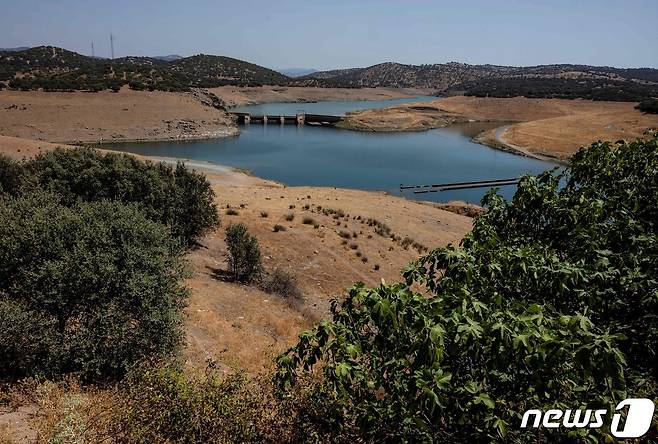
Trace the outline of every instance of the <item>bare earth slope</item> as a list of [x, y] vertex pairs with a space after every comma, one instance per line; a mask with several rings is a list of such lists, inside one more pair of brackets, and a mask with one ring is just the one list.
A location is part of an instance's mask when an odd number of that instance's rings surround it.
[[[427, 205], [377, 193], [341, 189], [309, 187], [286, 187], [252, 178], [256, 183], [226, 186], [221, 174], [208, 173], [218, 197], [217, 202], [223, 208], [229, 205], [239, 211], [238, 216], [221, 215], [224, 226], [234, 222], [244, 223], [260, 242], [265, 267], [270, 270], [279, 267], [295, 274], [304, 294], [302, 305], [291, 304], [276, 296], [266, 294], [255, 288], [226, 282], [221, 279], [221, 270], [226, 269], [225, 255], [226, 251], [222, 230], [211, 234], [202, 241], [203, 247], [191, 253], [189, 258], [196, 273], [189, 283], [193, 291], [187, 314], [188, 347], [185, 354], [191, 366], [201, 364], [210, 358], [230, 367], [237, 366], [254, 372], [271, 367], [273, 357], [295, 342], [298, 333], [318, 319], [327, 316], [330, 298], [343, 296], [346, 288], [359, 281], [375, 286], [383, 279], [390, 282], [401, 280], [400, 269], [421, 254], [411, 247], [404, 249], [399, 241], [376, 234], [373, 227], [365, 223], [366, 218], [374, 218], [388, 225], [394, 234], [403, 238], [407, 236], [430, 248], [458, 242], [471, 228], [471, 219]], [[324, 215], [317, 205], [325, 209], [341, 210], [345, 215], [336, 219], [331, 215]], [[345, 243], [339, 234], [341, 230], [356, 236]], [[275, 223], [286, 227], [285, 231], [273, 232]], [[291, 222], [284, 219], [285, 214], [294, 214]], [[304, 223], [304, 217], [312, 219], [312, 223]]]
[[225, 137], [238, 134], [238, 129], [225, 112], [204, 104], [191, 93], [180, 93], [135, 91], [124, 88], [118, 93], [106, 91], [96, 93], [74, 92], [0, 91], [0, 135], [56, 142], [84, 142], [142, 140], [162, 140]]
[[640, 137], [647, 129], [658, 128], [658, 115], [643, 114], [634, 108], [635, 103], [556, 99], [502, 98], [484, 98], [456, 96], [430, 102], [410, 103], [388, 108], [351, 113], [342, 125], [347, 128], [371, 131], [407, 131], [422, 130], [446, 126], [452, 123], [472, 120], [479, 121], [521, 122], [499, 130], [491, 130], [480, 136], [478, 140], [492, 145], [515, 150], [526, 154], [566, 159], [579, 148], [599, 139], [612, 141]]

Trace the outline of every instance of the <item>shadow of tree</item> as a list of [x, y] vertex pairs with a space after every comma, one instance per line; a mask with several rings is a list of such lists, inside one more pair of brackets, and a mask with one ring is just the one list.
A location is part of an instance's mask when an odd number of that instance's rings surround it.
[[219, 268], [208, 266], [205, 268], [210, 271], [212, 278], [224, 282], [235, 282], [233, 274], [226, 270]]

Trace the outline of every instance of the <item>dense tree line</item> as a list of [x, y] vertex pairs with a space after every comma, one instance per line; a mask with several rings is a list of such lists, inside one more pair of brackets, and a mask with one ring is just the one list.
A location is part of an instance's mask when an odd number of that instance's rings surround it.
[[462, 83], [449, 89], [453, 91], [463, 91], [465, 95], [481, 97], [511, 97], [522, 96], [532, 98], [550, 98], [571, 99], [580, 98], [599, 101], [622, 101], [639, 102], [649, 97], [658, 95], [658, 85], [651, 83], [647, 83], [600, 79], [533, 78], [525, 77], [516, 77], [514, 78], [502, 78], [482, 79], [475, 81]]

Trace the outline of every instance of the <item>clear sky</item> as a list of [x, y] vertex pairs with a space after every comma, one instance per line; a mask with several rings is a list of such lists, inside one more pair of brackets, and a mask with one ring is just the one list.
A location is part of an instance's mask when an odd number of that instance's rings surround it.
[[576, 63], [625, 67], [658, 67], [658, 0], [467, 0], [463, 1], [311, 0], [233, 0], [142, 1], [112, 0], [0, 0], [0, 47], [34, 46], [48, 43], [90, 55], [92, 40], [98, 56], [109, 56], [109, 33], [115, 34], [115, 56], [179, 54], [185, 56], [201, 53], [231, 56], [274, 68], [301, 67], [323, 69], [367, 66], [386, 61], [416, 64], [454, 61], [477, 64], [530, 65], [556, 63]]

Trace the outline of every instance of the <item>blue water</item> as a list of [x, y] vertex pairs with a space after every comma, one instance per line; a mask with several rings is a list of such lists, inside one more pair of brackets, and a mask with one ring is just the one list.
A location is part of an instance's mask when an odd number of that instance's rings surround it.
[[[165, 142], [112, 145], [114, 149], [151, 156], [172, 157], [204, 161], [248, 169], [256, 176], [275, 180], [292, 185], [329, 186], [370, 190], [381, 190], [400, 195], [399, 184], [423, 184], [513, 178], [525, 173], [535, 173], [552, 168], [554, 164], [508, 153], [472, 142], [469, 137], [482, 130], [482, 124], [469, 124], [423, 132], [385, 133], [367, 133], [325, 127], [267, 124], [252, 124], [241, 127], [240, 137], [214, 140]], [[457, 199], [478, 203], [487, 189], [468, 189], [416, 195], [407, 190], [403, 195], [409, 198], [444, 202]], [[306, 112], [334, 114], [375, 104], [368, 102], [322, 102], [304, 105]], [[294, 113], [301, 104], [272, 104], [240, 108], [246, 112], [278, 114]], [[514, 194], [515, 186], [501, 187], [501, 193], [509, 198]], [[392, 101], [378, 102], [378, 106], [388, 106]]]

